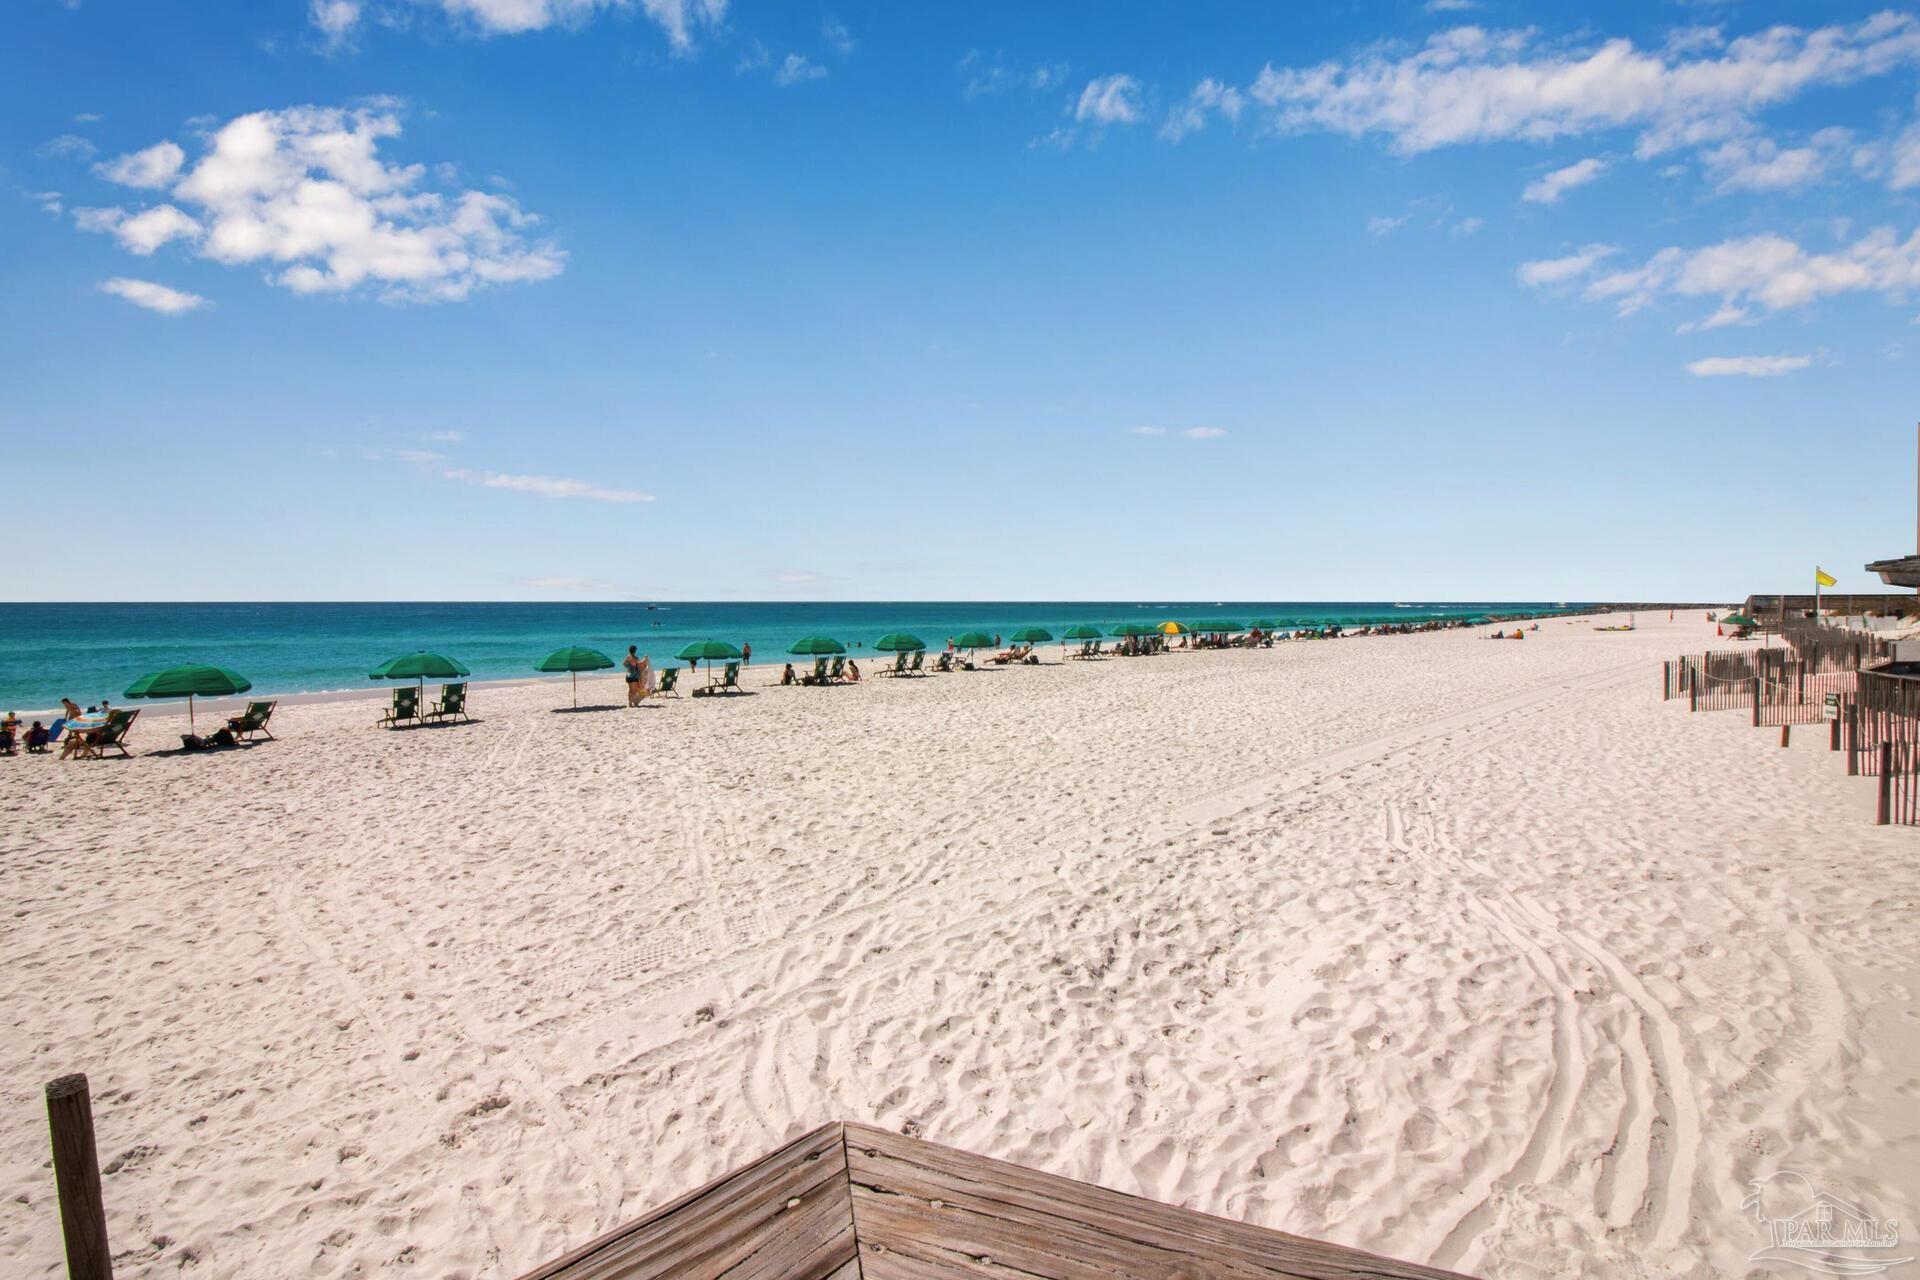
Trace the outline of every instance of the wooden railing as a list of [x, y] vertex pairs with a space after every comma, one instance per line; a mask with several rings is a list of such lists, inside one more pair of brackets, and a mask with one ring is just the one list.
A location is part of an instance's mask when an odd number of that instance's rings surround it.
[[1035, 1280], [1114, 1276], [1147, 1277], [1233, 1277], [1237, 1280], [1462, 1280], [1455, 1274], [1170, 1206], [861, 1125], [835, 1123], [530, 1273], [522, 1280], [649, 1280], [671, 1276], [698, 1280], [936, 1280], [1004, 1276]]

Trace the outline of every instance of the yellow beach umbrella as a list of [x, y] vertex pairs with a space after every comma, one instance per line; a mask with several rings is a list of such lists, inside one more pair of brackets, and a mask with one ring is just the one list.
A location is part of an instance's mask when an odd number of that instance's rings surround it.
[[1170, 620], [1160, 624], [1158, 629], [1160, 633], [1167, 635], [1179, 635], [1188, 633], [1189, 629], [1186, 625], [1176, 621]]

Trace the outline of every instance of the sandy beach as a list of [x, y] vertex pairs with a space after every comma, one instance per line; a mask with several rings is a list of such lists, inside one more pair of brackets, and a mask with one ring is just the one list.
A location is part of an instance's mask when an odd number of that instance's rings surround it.
[[1602, 635], [1590, 619], [1545, 621], [1524, 643], [1487, 643], [1479, 630], [1117, 660], [1047, 665], [817, 690], [770, 687], [779, 666], [753, 667], [751, 696], [624, 705], [618, 679], [582, 679], [578, 714], [560, 684], [475, 689], [472, 725], [386, 733], [365, 699], [283, 706], [273, 743], [212, 756], [154, 756], [178, 726], [143, 716], [130, 762], [1, 759], [0, 1274], [63, 1274], [41, 1086], [70, 1070], [90, 1075], [119, 1276], [510, 1276], [829, 1119], [856, 1119], [1165, 1201], [1490, 1277], [1747, 1276], [1764, 1237], [1741, 1204], [1751, 1179], [1787, 1168], [1903, 1227], [1911, 1253], [1920, 1200], [1920, 866], [1910, 829], [1871, 827], [1872, 784], [1847, 777], [1815, 729], [1785, 749], [1737, 712], [1693, 715], [1658, 699], [1660, 660], [1714, 643], [1699, 614]]

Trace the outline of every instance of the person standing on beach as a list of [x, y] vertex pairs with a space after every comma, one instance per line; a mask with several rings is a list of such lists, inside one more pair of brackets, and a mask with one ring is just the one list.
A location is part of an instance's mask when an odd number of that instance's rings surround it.
[[752, 652], [750, 642], [744, 642], [741, 647], [742, 657], [742, 666], [750, 665]]
[[644, 660], [637, 655], [637, 646], [630, 645], [624, 662], [627, 696], [627, 705], [631, 708], [637, 706], [644, 695]]

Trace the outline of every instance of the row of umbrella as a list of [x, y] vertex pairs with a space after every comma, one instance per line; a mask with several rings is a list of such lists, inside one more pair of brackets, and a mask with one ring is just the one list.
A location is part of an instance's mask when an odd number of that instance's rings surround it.
[[[229, 697], [250, 691], [252, 682], [231, 670], [210, 664], [183, 664], [140, 678], [124, 692], [129, 699], [188, 698], [191, 728], [193, 721], [193, 700], [197, 697]], [[1067, 627], [1060, 638], [1067, 641], [1086, 641], [1110, 636], [1126, 638], [1156, 634], [1226, 634], [1253, 629], [1277, 629], [1305, 624], [1258, 617], [1249, 623], [1220, 619], [1157, 624], [1121, 623], [1105, 631], [1088, 623]], [[468, 667], [457, 660], [435, 652], [419, 651], [392, 658], [368, 674], [373, 680], [451, 680], [471, 675]], [[548, 653], [533, 666], [537, 672], [571, 674], [576, 707], [578, 673], [614, 668], [615, 660], [599, 650], [583, 646], [566, 646]], [[740, 648], [726, 641], [709, 639], [692, 642], [678, 651], [675, 658], [692, 662], [739, 660]], [[795, 641], [786, 652], [796, 656], [823, 656], [845, 654], [845, 645], [830, 636], [814, 635]], [[881, 652], [916, 652], [928, 647], [917, 635], [896, 632], [883, 635], [873, 647]], [[953, 647], [973, 651], [996, 646], [996, 638], [978, 630], [954, 636]], [[1056, 637], [1045, 628], [1031, 627], [1015, 632], [1010, 639], [1015, 644], [1050, 643]]]

